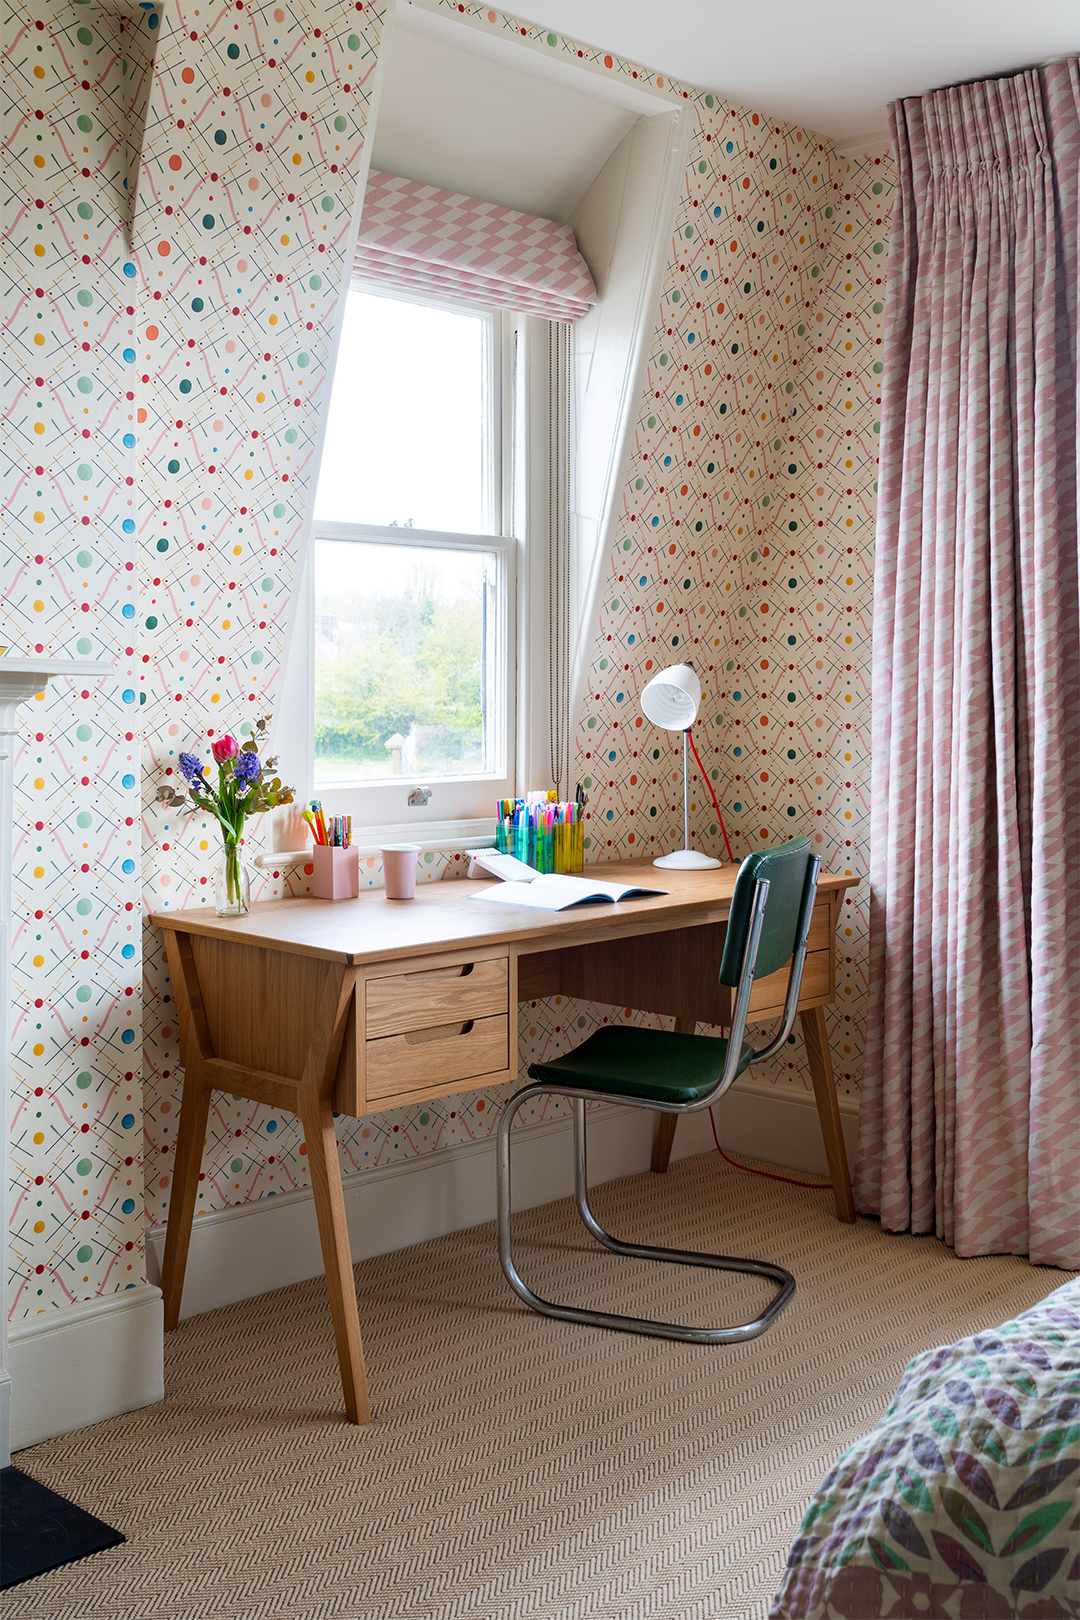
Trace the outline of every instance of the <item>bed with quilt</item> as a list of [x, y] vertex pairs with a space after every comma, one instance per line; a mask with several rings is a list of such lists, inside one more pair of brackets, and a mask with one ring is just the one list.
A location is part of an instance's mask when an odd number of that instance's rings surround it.
[[1080, 1280], [1076, 1278], [1012, 1321], [912, 1359], [887, 1413], [873, 1430], [849, 1449], [821, 1482], [805, 1515], [769, 1620], [865, 1620], [921, 1616], [932, 1620], [1080, 1620]]

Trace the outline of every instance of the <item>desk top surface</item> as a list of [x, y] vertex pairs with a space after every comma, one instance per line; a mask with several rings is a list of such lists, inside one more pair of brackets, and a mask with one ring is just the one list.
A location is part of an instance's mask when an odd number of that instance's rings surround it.
[[[161, 928], [355, 965], [504, 943], [540, 950], [582, 942], [581, 936], [596, 936], [597, 930], [633, 934], [726, 920], [738, 869], [735, 865], [695, 871], [660, 869], [640, 861], [598, 863], [583, 875], [665, 889], [666, 895], [583, 907], [556, 914], [533, 907], [492, 904], [473, 898], [483, 885], [468, 879], [418, 883], [414, 901], [389, 901], [382, 889], [366, 891], [355, 900], [335, 901], [306, 897], [256, 903], [244, 917], [219, 918], [210, 907], [151, 914], [150, 921]], [[857, 875], [821, 874], [818, 893], [827, 894], [859, 883]]]

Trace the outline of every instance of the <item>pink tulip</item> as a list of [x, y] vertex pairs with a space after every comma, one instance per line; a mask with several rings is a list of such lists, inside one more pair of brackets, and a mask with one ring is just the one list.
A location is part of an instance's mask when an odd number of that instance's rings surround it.
[[211, 751], [216, 764], [221, 765], [236, 757], [239, 752], [238, 744], [233, 736], [227, 734], [212, 742]]

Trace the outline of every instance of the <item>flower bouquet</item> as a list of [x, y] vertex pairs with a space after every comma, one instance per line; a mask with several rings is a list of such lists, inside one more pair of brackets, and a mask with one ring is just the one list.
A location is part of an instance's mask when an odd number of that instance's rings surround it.
[[250, 907], [249, 879], [239, 855], [245, 821], [249, 815], [293, 802], [294, 788], [284, 786], [277, 774], [277, 758], [259, 759], [259, 748], [268, 741], [269, 720], [268, 716], [256, 720], [253, 737], [241, 745], [228, 733], [211, 741], [211, 752], [219, 773], [216, 787], [208, 778], [204, 763], [196, 753], [181, 752], [177, 767], [187, 786], [179, 793], [169, 784], [159, 787], [158, 800], [178, 810], [210, 812], [218, 821], [223, 839], [223, 854], [214, 880], [217, 915], [244, 915]]

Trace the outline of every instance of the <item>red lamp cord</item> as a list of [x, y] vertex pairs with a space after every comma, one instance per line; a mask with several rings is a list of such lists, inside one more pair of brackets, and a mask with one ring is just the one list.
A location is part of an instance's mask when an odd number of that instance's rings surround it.
[[831, 1182], [810, 1182], [799, 1180], [772, 1172], [766, 1172], [738, 1162], [727, 1155], [720, 1145], [712, 1108], [710, 1106], [709, 1111], [712, 1130], [718, 1153], [725, 1162], [746, 1173], [783, 1182], [788, 1185], [816, 1190], [824, 1190], [831, 1186]]
[[700, 759], [692, 735], [692, 728], [688, 727], [686, 733], [701, 776], [711, 795], [717, 815], [729, 861], [733, 863], [734, 859], [718, 801], [710, 780]]
[[[714, 1115], [711, 1106], [709, 1112], [713, 1135], [717, 1150], [723, 1160], [743, 1172], [782, 1182], [789, 1185], [815, 1190], [829, 1188], [830, 1182], [808, 1182], [761, 1170], [740, 1163], [725, 1153], [719, 1142]], [[719, 804], [710, 780], [700, 759], [692, 735], [692, 729], [687, 727], [687, 736], [702, 779], [705, 783], [713, 800], [729, 861], [734, 860]]]

